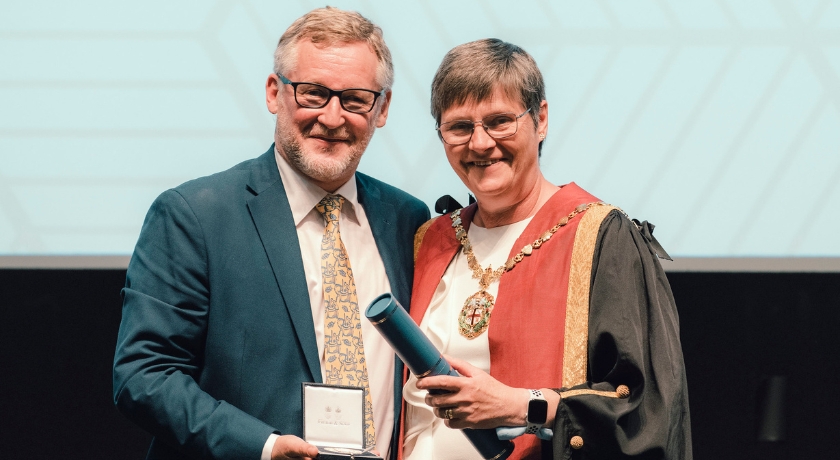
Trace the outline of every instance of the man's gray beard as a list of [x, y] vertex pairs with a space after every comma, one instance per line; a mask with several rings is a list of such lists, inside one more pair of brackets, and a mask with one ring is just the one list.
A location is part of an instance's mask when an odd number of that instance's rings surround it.
[[306, 176], [320, 182], [331, 182], [337, 180], [347, 173], [349, 169], [356, 168], [372, 136], [373, 130], [354, 147], [350, 150], [349, 154], [335, 158], [325, 158], [307, 154], [303, 149], [294, 136], [289, 134], [291, 130], [286, 126], [281, 127], [278, 123], [277, 128], [278, 148], [285, 153], [288, 160], [297, 170]]

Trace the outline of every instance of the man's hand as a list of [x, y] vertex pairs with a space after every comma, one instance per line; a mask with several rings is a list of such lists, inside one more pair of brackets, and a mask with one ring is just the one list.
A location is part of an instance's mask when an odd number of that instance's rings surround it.
[[274, 460], [300, 459], [315, 459], [318, 455], [318, 448], [311, 444], [296, 436], [290, 435], [281, 435], [276, 439], [272, 450], [271, 459]]

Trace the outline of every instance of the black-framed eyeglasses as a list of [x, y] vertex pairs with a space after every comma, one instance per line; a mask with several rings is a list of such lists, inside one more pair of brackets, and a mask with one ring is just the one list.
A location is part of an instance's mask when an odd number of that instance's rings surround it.
[[336, 91], [319, 84], [304, 82], [293, 82], [289, 80], [281, 74], [277, 74], [281, 82], [287, 85], [291, 85], [294, 90], [295, 101], [300, 107], [317, 109], [326, 106], [333, 96], [337, 96], [343, 109], [350, 112], [363, 114], [371, 111], [379, 97], [385, 93], [385, 88], [378, 92], [371, 90], [359, 88], [352, 88]]
[[518, 115], [511, 113], [500, 113], [489, 115], [480, 120], [456, 120], [441, 124], [436, 128], [440, 137], [446, 144], [455, 146], [465, 144], [469, 142], [473, 134], [476, 123], [481, 125], [488, 135], [495, 139], [501, 139], [512, 136], [518, 131], [518, 120], [530, 111], [530, 108]]

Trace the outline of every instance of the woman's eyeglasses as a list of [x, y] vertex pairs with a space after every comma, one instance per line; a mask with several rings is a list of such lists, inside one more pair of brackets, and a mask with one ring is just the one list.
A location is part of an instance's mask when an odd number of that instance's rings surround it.
[[465, 144], [469, 142], [473, 134], [476, 123], [481, 125], [488, 135], [495, 139], [501, 139], [512, 136], [518, 131], [518, 119], [532, 110], [530, 108], [518, 115], [511, 113], [501, 113], [489, 115], [480, 120], [475, 121], [467, 120], [456, 120], [445, 123], [436, 128], [441, 138], [446, 144], [455, 146]]

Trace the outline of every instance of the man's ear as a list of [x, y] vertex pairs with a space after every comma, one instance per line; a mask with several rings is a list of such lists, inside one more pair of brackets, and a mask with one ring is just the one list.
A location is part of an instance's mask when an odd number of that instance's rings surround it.
[[266, 104], [270, 113], [277, 114], [279, 107], [278, 96], [279, 98], [279, 85], [277, 76], [274, 74], [270, 74], [267, 79], [265, 86], [266, 94]]
[[377, 116], [376, 125], [377, 129], [383, 127], [386, 123], [387, 116], [392, 94], [392, 90], [389, 90], [385, 93], [381, 108]]

